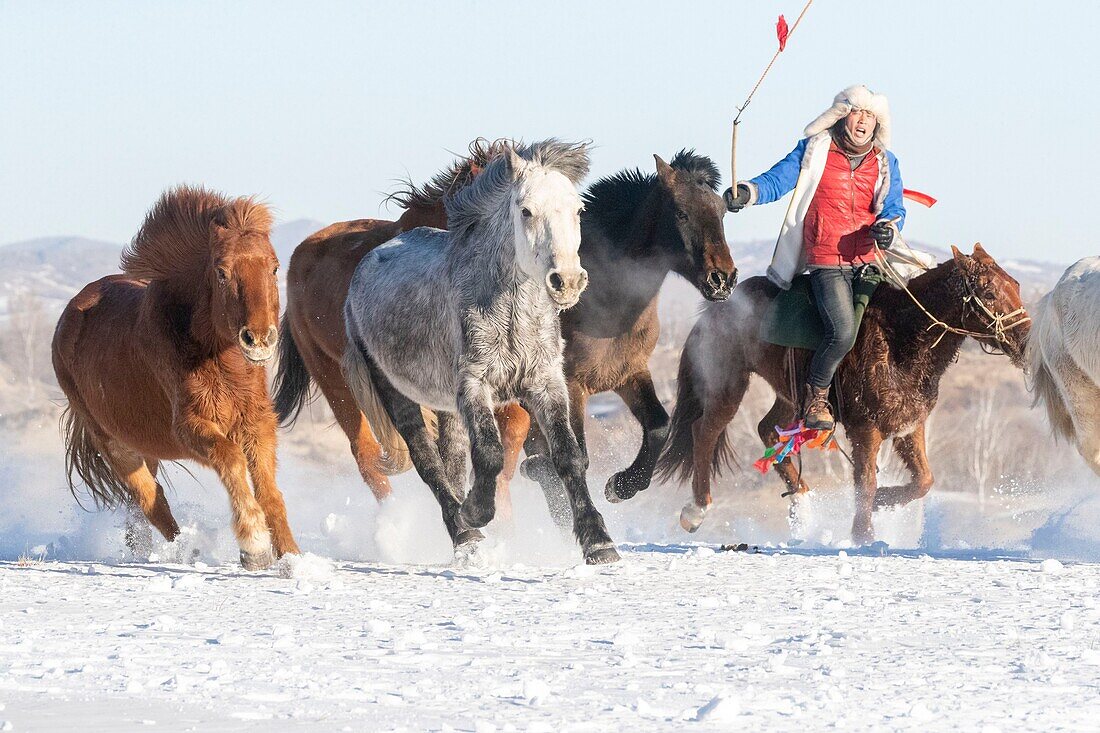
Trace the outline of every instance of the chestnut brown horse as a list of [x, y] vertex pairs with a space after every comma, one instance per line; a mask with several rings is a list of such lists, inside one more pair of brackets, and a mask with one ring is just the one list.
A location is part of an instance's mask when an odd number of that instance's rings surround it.
[[266, 207], [249, 198], [231, 199], [199, 188], [179, 187], [162, 195], [122, 257], [122, 274], [105, 277], [86, 286], [65, 308], [53, 337], [52, 356], [56, 377], [69, 402], [66, 423], [66, 454], [70, 485], [75, 497], [74, 473], [86, 484], [97, 507], [137, 506], [166, 539], [173, 540], [180, 533], [156, 474], [161, 461], [191, 459], [216, 471], [228, 491], [241, 560], [246, 570], [267, 567], [276, 555], [298, 552], [275, 479], [277, 422], [268, 392], [264, 364], [275, 354], [279, 305], [276, 275], [279, 264], [269, 238], [272, 216]]
[[[392, 490], [387, 475], [403, 472], [412, 467], [404, 441], [391, 425], [371, 426], [350, 393], [340, 367], [345, 347], [344, 305], [353, 271], [366, 253], [400, 233], [422, 226], [447, 228], [443, 199], [468, 185], [492, 158], [504, 152], [504, 141], [489, 142], [479, 139], [470, 144], [468, 154], [421, 188], [410, 184], [406, 190], [390, 197], [406, 210], [397, 221], [367, 219], [336, 223], [308, 237], [294, 252], [289, 263], [287, 282], [287, 308], [281, 326], [280, 359], [273, 387], [277, 414], [284, 425], [292, 425], [311, 396], [311, 382], [316, 382], [348, 439], [361, 476], [379, 501], [387, 497]], [[498, 508], [503, 517], [511, 513], [506, 487], [514, 471], [530, 421], [526, 412], [515, 403], [502, 407], [496, 414], [507, 454], [505, 468], [498, 483]]]
[[[875, 508], [903, 505], [926, 495], [934, 482], [925, 447], [925, 423], [938, 398], [938, 383], [968, 335], [1008, 355], [1014, 365], [1022, 368], [1029, 327], [1018, 284], [978, 244], [970, 257], [952, 247], [954, 258], [910, 281], [908, 292], [880, 285], [866, 311], [854, 348], [839, 365], [832, 405], [852, 445], [855, 468], [856, 511], [852, 531], [852, 541], [863, 544], [873, 540], [872, 514]], [[678, 395], [668, 442], [657, 467], [662, 479], [692, 480], [693, 502], [684, 507], [680, 522], [689, 532], [698, 529], [711, 502], [711, 477], [733, 456], [724, 430], [738, 410], [753, 373], [762, 376], [777, 394], [774, 404], [758, 425], [760, 438], [768, 447], [779, 439], [774, 428], [794, 422], [797, 408], [792, 396], [802, 383], [812, 352], [769, 344], [758, 337], [758, 326], [768, 304], [778, 291], [765, 277], [753, 277], [737, 287], [729, 303], [710, 305], [692, 330], [685, 345], [678, 372]], [[906, 485], [877, 487], [876, 460], [881, 443], [888, 438], [913, 477]], [[775, 467], [792, 495], [810, 491], [789, 457]]]

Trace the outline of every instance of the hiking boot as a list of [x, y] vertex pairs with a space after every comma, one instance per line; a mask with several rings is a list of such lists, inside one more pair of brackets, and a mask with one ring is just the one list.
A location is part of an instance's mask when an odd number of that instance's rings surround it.
[[829, 402], [829, 387], [820, 388], [807, 384], [805, 388], [805, 393], [802, 410], [805, 429], [830, 430], [834, 428], [834, 421]]

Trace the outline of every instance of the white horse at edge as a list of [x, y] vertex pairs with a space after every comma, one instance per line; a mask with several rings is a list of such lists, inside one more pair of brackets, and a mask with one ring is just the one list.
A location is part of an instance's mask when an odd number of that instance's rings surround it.
[[1067, 269], [1053, 290], [1042, 298], [1031, 314], [1033, 320], [1027, 352], [1027, 362], [1035, 404], [1044, 403], [1055, 436], [1071, 442], [1095, 473], [1100, 477], [1100, 255], [1082, 259]]

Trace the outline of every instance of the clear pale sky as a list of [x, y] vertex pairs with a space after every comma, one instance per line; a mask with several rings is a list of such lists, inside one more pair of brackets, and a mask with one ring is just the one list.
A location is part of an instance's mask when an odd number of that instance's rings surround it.
[[[803, 2], [509, 2], [502, 0], [431, 2], [0, 2], [0, 243], [47, 235], [68, 234], [127, 241], [161, 189], [179, 182], [199, 182], [234, 194], [259, 193], [276, 207], [282, 220], [306, 217], [327, 221], [390, 215], [379, 203], [398, 177], [427, 178], [476, 136], [592, 138], [594, 178], [630, 165], [652, 170], [652, 153], [667, 157], [683, 146], [715, 157], [729, 179], [729, 120], [775, 49], [774, 22], [781, 11], [792, 24]], [[1068, 262], [1100, 252], [1094, 214], [1099, 205], [1094, 173], [1100, 155], [1098, 107], [1100, 3], [916, 0], [869, 3], [816, 0], [742, 120], [738, 163], [741, 178], [757, 174], [791, 150], [805, 125], [845, 86], [861, 81], [889, 96], [893, 111], [894, 143], [906, 184], [941, 199], [931, 211], [912, 204], [906, 234], [939, 245], [983, 242], [994, 255]], [[785, 207], [777, 204], [726, 217], [730, 241], [775, 236]]]

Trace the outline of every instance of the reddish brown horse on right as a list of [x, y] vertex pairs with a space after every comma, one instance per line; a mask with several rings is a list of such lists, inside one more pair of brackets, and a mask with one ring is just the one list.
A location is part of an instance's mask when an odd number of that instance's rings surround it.
[[[392, 491], [388, 477], [412, 468], [405, 442], [387, 420], [385, 425], [371, 425], [357, 406], [340, 369], [345, 346], [344, 303], [355, 268], [366, 253], [401, 233], [422, 226], [446, 229], [447, 219], [442, 199], [466, 187], [491, 159], [503, 152], [503, 141], [490, 142], [478, 139], [470, 145], [467, 157], [459, 160], [423, 187], [411, 186], [390, 198], [406, 209], [397, 221], [366, 219], [335, 223], [311, 235], [292, 253], [287, 278], [287, 308], [281, 325], [280, 358], [274, 385], [276, 411], [283, 425], [292, 425], [311, 396], [311, 382], [316, 382], [348, 440], [361, 475], [379, 501], [387, 497]], [[502, 517], [511, 513], [506, 486], [512, 476], [530, 423], [529, 415], [517, 404], [509, 404], [496, 413], [507, 455], [497, 499]]]
[[[833, 405], [852, 445], [855, 468], [856, 510], [852, 531], [852, 541], [861, 544], [873, 541], [872, 515], [875, 508], [902, 505], [925, 496], [934, 482], [925, 447], [925, 423], [937, 400], [940, 380], [968, 334], [1005, 353], [1021, 369], [1029, 328], [1018, 285], [978, 244], [970, 257], [953, 248], [954, 258], [912, 280], [908, 288], [920, 306], [906, 292], [881, 285], [867, 308], [855, 345], [839, 367]], [[711, 503], [711, 477], [733, 456], [724, 430], [737, 412], [753, 373], [762, 376], [777, 394], [774, 404], [757, 428], [767, 447], [778, 441], [775, 428], [794, 422], [797, 407], [790, 397], [801, 383], [812, 353], [804, 349], [789, 350], [760, 340], [758, 326], [777, 288], [764, 277], [754, 277], [741, 284], [727, 303], [710, 305], [691, 331], [679, 364], [677, 400], [669, 439], [657, 467], [661, 478], [692, 479], [694, 502], [684, 507], [680, 522], [689, 532], [699, 528]], [[909, 484], [878, 488], [875, 462], [882, 442], [892, 436], [894, 448], [913, 476]], [[775, 467], [792, 495], [810, 491], [789, 457]], [[930, 326], [932, 316], [951, 330]]]

